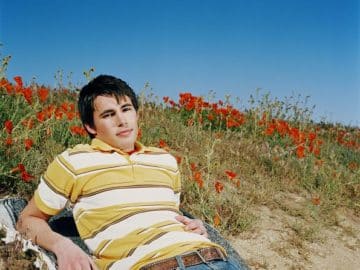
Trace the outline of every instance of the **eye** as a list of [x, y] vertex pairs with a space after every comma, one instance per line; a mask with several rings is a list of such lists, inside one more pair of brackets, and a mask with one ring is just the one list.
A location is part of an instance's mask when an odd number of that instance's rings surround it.
[[122, 111], [124, 112], [132, 110], [132, 107], [130, 106], [126, 106], [128, 107], [124, 107]]
[[114, 116], [116, 114], [113, 112], [109, 112], [111, 113], [107, 113], [102, 116], [102, 118], [106, 118]]

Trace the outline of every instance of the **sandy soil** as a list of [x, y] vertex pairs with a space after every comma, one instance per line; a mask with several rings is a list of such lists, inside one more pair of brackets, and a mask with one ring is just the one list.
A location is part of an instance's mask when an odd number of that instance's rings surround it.
[[230, 241], [234, 247], [245, 260], [251, 269], [299, 269], [356, 270], [360, 269], [360, 218], [353, 215], [347, 211], [339, 211], [337, 215], [338, 225], [325, 229], [324, 228], [312, 230], [306, 229], [306, 224], [301, 220], [289, 215], [284, 211], [277, 209], [271, 211], [268, 207], [262, 206], [256, 210], [259, 220], [252, 231], [240, 234], [239, 236], [230, 238]]

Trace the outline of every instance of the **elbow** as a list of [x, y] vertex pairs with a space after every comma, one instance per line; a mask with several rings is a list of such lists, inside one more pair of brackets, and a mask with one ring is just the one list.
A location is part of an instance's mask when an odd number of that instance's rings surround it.
[[30, 218], [31, 220], [31, 216], [29, 215], [24, 211], [22, 212], [21, 212], [15, 225], [15, 229], [22, 234], [25, 234], [28, 229], [29, 221]]
[[17, 221], [15, 225], [15, 229], [20, 232], [24, 231], [23, 230], [24, 220], [24, 216], [23, 218], [22, 212], [19, 216]]

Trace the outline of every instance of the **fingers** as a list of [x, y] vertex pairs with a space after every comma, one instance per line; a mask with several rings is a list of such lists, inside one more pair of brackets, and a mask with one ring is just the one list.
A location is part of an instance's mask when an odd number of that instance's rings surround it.
[[208, 235], [205, 227], [204, 226], [202, 221], [198, 219], [191, 219], [187, 217], [183, 216], [176, 216], [176, 220], [177, 220], [185, 225], [185, 230], [188, 231], [202, 235], [206, 237], [208, 237]]
[[68, 262], [64, 264], [61, 265], [60, 264], [58, 269], [61, 270], [98, 270], [97, 266], [89, 259], [88, 261], [82, 260], [84, 261], [79, 261], [71, 263], [72, 262]]
[[63, 254], [64, 253], [58, 254], [61, 255], [57, 257], [58, 266], [58, 270], [98, 270], [98, 269], [94, 261], [85, 253], [81, 250], [77, 248], [71, 250], [71, 252]]
[[188, 230], [198, 234], [202, 235], [206, 237], [208, 237], [207, 231], [203, 224], [204, 223], [200, 220], [193, 220], [193, 222], [191, 222], [186, 226], [188, 229]]
[[179, 215], [175, 217], [176, 220], [186, 225], [187, 224], [192, 220], [184, 216], [180, 215]]

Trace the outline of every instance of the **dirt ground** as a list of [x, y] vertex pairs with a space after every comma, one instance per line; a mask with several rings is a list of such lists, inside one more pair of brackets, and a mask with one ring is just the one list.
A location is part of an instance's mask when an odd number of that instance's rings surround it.
[[360, 218], [353, 215], [347, 211], [338, 211], [337, 218], [338, 222], [336, 226], [320, 230], [301, 230], [304, 223], [299, 221], [294, 217], [279, 209], [270, 211], [268, 207], [263, 206], [256, 210], [259, 219], [252, 231], [243, 233], [236, 237], [229, 238], [231, 243], [241, 256], [247, 263], [251, 269], [289, 269], [293, 270], [298, 269], [356, 270], [360, 269]]

